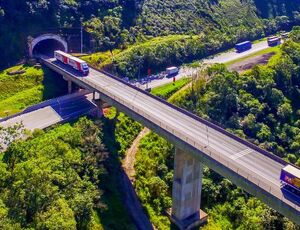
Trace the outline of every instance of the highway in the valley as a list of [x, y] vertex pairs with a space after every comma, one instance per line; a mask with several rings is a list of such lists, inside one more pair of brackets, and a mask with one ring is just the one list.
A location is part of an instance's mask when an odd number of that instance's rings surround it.
[[255, 43], [252, 45], [252, 49], [246, 51], [241, 53], [237, 53], [234, 49], [229, 51], [212, 56], [203, 60], [204, 63], [225, 63], [233, 61], [247, 56], [266, 49], [269, 48], [267, 41], [262, 41]]
[[[148, 94], [141, 90], [104, 73], [94, 69], [90, 69], [90, 74], [86, 77], [79, 77], [76, 72], [52, 59], [48, 59], [43, 62], [55, 71], [68, 76], [78, 84], [86, 87], [100, 93], [102, 97], [118, 108], [142, 123], [146, 126], [148, 125], [154, 130], [177, 144], [182, 148], [195, 154], [210, 167], [224, 176], [228, 176], [234, 182], [249, 192], [259, 197], [272, 207], [290, 218], [300, 225], [300, 206], [282, 192], [279, 178], [282, 167], [287, 164], [278, 158], [272, 156], [255, 146], [239, 138], [228, 133], [224, 130], [167, 103]], [[237, 179], [234, 175], [243, 179]]]
[[0, 120], [0, 126], [6, 127], [11, 126], [17, 123], [22, 123], [25, 129], [30, 130], [39, 129], [43, 129], [55, 124], [68, 121], [79, 117], [88, 113], [96, 112], [96, 105], [92, 103], [92, 95], [88, 94], [85, 92], [80, 92], [74, 94], [53, 99], [50, 100], [31, 107], [22, 112], [11, 117], [7, 119]]
[[[293, 196], [282, 191], [279, 178], [281, 170], [287, 163], [252, 144], [241, 139], [210, 123], [149, 94], [137, 88], [110, 75], [94, 69], [90, 69], [90, 74], [86, 77], [79, 76], [77, 72], [53, 59], [42, 59], [45, 65], [82, 87], [88, 90], [100, 93], [100, 97], [143, 124], [166, 138], [177, 146], [198, 158], [205, 164], [231, 181], [262, 200], [270, 206], [300, 225], [300, 205]], [[6, 126], [22, 120], [28, 129], [41, 128], [62, 121], [62, 119], [80, 115], [95, 107], [93, 103], [86, 103], [86, 98], [81, 102], [80, 98], [66, 99], [63, 108], [70, 112], [65, 113], [60, 109], [63, 103], [54, 103], [51, 107], [47, 106], [20, 115], [7, 120], [0, 123], [1, 126]], [[229, 60], [224, 55], [223, 60]]]
[[[221, 63], [225, 63], [233, 61], [247, 56], [266, 49], [269, 48], [267, 41], [259, 41], [261, 42], [254, 43], [251, 50], [246, 51], [241, 53], [237, 53], [234, 49], [214, 55], [199, 61], [200, 63], [200, 61], [205, 64]], [[186, 67], [182, 67], [179, 72], [180, 73], [176, 76], [176, 80], [178, 80], [184, 77], [188, 77], [191, 76], [196, 73], [198, 69], [196, 68]], [[165, 79], [161, 79], [153, 80], [148, 83], [148, 88], [154, 88], [171, 82], [174, 80], [171, 78], [163, 78]], [[146, 84], [142, 85], [137, 84], [139, 85], [138, 86], [145, 89], [146, 88]]]
[[[37, 111], [30, 111], [30, 113], [26, 110], [9, 120], [5, 122], [1, 122], [0, 118], [0, 125], [5, 126], [11, 125], [17, 122], [21, 122], [22, 121], [26, 129], [32, 130], [36, 128], [46, 128], [56, 123], [64, 121], [64, 114], [60, 114], [60, 112], [76, 115], [76, 109], [80, 111], [80, 110], [85, 111], [87, 105], [92, 105], [83, 100], [78, 100], [78, 96], [71, 96], [67, 101], [63, 99], [58, 100], [54, 99], [52, 101], [53, 106], [49, 106], [41, 108], [41, 106], [39, 110], [35, 109]], [[230, 61], [235, 60], [240, 58], [267, 48], [269, 47], [266, 41], [262, 41], [254, 44], [252, 49], [242, 53], [237, 53], [234, 51], [230, 51], [219, 54], [203, 60], [203, 63], [225, 63]], [[182, 78], [191, 76], [197, 72], [197, 68], [184, 67], [180, 69], [179, 73], [176, 77], [176, 81]], [[164, 78], [160, 79], [154, 80], [148, 83], [148, 88], [153, 88], [161, 86], [169, 83], [173, 81], [173, 78]], [[70, 106], [66, 103], [60, 103], [66, 108], [60, 111], [56, 109], [58, 105], [57, 103], [61, 100], [65, 101], [72, 105]], [[136, 84], [140, 88], [145, 89], [147, 85]], [[85, 102], [82, 107], [80, 104], [80, 102]], [[79, 106], [74, 106], [75, 103]], [[67, 109], [68, 107], [74, 110]]]

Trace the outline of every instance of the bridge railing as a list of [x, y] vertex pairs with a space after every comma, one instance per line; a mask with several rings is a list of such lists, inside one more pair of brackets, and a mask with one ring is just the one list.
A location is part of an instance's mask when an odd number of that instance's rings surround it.
[[[178, 138], [184, 141], [205, 154], [209, 155], [213, 159], [229, 169], [235, 173], [246, 179], [254, 185], [260, 188], [265, 191], [269, 194], [271, 194], [280, 200], [285, 200], [284, 202], [289, 204], [292, 208], [299, 209], [297, 205], [284, 199], [284, 197], [281, 191], [279, 184], [269, 180], [265, 180], [259, 179], [262, 177], [258, 173], [253, 170], [247, 168], [247, 171], [243, 168], [238, 166], [237, 162], [234, 161], [224, 155], [219, 153], [215, 150], [209, 147], [208, 143], [203, 142], [199, 144], [199, 140], [197, 138], [190, 135], [184, 135], [177, 131], [176, 132], [176, 128], [165, 124], [160, 121], [160, 119], [149, 115], [142, 110], [132, 105], [131, 104], [130, 109], [155, 124], [159, 124], [160, 127], [164, 129], [171, 134], [175, 135]], [[111, 94], [104, 89], [100, 89], [105, 91], [103, 93], [119, 103], [123, 105], [127, 106], [129, 102], [121, 99]], [[96, 89], [98, 88], [96, 84], [92, 86]]]
[[[281, 164], [285, 165], [290, 164], [279, 157], [267, 151], [248, 141], [229, 132], [222, 127], [222, 125], [218, 124], [217, 123], [213, 121], [209, 121], [198, 116], [184, 109], [170, 103], [165, 100], [137, 87], [112, 74], [100, 69], [93, 67], [92, 68], [130, 87], [152, 98], [157, 100], [166, 105], [202, 123], [213, 129], [218, 131], [223, 134], [243, 144], [250, 148], [251, 148]], [[296, 165], [293, 166], [297, 167]]]
[[[216, 122], [209, 120], [211, 121], [209, 121], [198, 116], [186, 110], [168, 102], [161, 98], [153, 95], [148, 92], [137, 87], [112, 74], [100, 69], [93, 67], [89, 67], [103, 74], [112, 78], [117, 81], [122, 83], [127, 86], [160, 102], [178, 111], [199, 122], [213, 129], [246, 146], [272, 159], [281, 164], [285, 165], [290, 164], [297, 168], [300, 168], [297, 166], [287, 162], [281, 158], [267, 151], [248, 141], [229, 132], [223, 128], [220, 124], [216, 124]], [[62, 68], [52, 63], [54, 66], [62, 71], [66, 71]], [[77, 78], [78, 77], [71, 73], [67, 73], [73, 77]], [[46, 59], [42, 59], [46, 62], [49, 63]], [[84, 77], [80, 80], [84, 82]], [[93, 87], [97, 88], [96, 84]], [[86, 84], [91, 84], [90, 82]], [[112, 96], [114, 95], [109, 95]]]
[[[300, 211], [300, 207], [290, 201], [285, 199], [282, 192], [281, 193], [280, 185], [268, 180], [268, 181], [260, 179], [262, 177], [258, 173], [248, 168], [248, 171], [244, 170], [243, 168], [239, 167], [237, 163], [227, 156], [219, 153], [215, 150], [211, 148], [205, 143], [199, 143], [199, 140], [194, 139], [197, 137], [187, 136], [175, 131], [175, 128], [168, 125], [162, 123], [159, 118], [157, 118], [150, 116], [142, 110], [126, 101], [117, 97], [108, 91], [104, 88], [101, 88], [95, 84], [90, 82], [87, 82], [85, 78], [81, 78], [81, 81], [97, 90], [107, 96], [119, 103], [129, 108], [136, 113], [137, 113], [150, 121], [155, 124], [158, 124], [168, 132], [179, 138], [210, 157], [237, 174], [251, 182], [252, 184], [257, 186], [269, 194], [271, 194], [278, 199], [283, 201], [290, 206], [296, 210]], [[260, 153], [267, 156], [284, 165], [288, 163], [283, 160], [249, 142], [234, 135], [210, 122], [203, 119], [185, 110], [171, 104], [162, 99], [152, 95], [110, 74], [103, 71], [99, 71], [134, 89], [177, 110], [194, 119], [200, 122], [206, 126], [204, 127], [212, 128], [248, 147], [253, 149]], [[61, 67], [55, 65], [55, 67], [60, 69], [64, 71]], [[70, 75], [76, 78], [76, 76], [70, 73]]]

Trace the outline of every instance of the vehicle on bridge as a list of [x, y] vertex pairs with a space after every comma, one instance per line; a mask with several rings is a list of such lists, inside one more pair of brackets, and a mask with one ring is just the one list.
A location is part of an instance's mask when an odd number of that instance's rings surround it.
[[291, 165], [287, 165], [281, 170], [281, 174], [280, 179], [283, 187], [281, 188], [287, 189], [287, 190], [292, 192], [296, 195], [300, 196], [300, 169], [297, 168]]
[[82, 73], [86, 76], [89, 74], [89, 68], [86, 62], [80, 59], [62, 51], [58, 50], [59, 51], [54, 51], [54, 57], [59, 61], [65, 64], [70, 66], [76, 70]]
[[239, 43], [235, 45], [236, 51], [239, 53], [249, 50], [252, 48], [252, 43], [249, 41], [245, 41], [240, 43]]

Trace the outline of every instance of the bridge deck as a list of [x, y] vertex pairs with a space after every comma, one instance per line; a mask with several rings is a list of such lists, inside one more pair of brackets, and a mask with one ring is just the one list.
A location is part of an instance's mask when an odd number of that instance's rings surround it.
[[68, 76], [76, 83], [99, 92], [102, 96], [129, 113], [134, 114], [136, 118], [157, 131], [163, 133], [165, 137], [177, 144], [182, 142], [184, 148], [197, 157], [213, 169], [224, 176], [228, 176], [232, 181], [254, 195], [258, 197], [275, 209], [288, 217], [300, 225], [300, 207], [293, 195], [284, 193], [281, 188], [280, 180], [279, 180], [281, 169], [286, 163], [274, 157], [263, 154], [263, 150], [259, 150], [256, 146], [247, 143], [243, 140], [228, 134], [226, 132], [200, 121], [176, 108], [153, 97], [123, 82], [91, 68], [89, 76], [85, 77], [79, 77], [77, 73], [67, 67], [51, 59], [44, 60], [45, 64], [56, 71]]

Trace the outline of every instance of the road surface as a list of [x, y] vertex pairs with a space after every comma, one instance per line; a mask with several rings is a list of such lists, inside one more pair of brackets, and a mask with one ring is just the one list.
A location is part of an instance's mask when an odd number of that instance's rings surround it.
[[[158, 100], [118, 80], [104, 74], [91, 68], [89, 76], [85, 77], [76, 77], [77, 73], [72, 70], [68, 67], [52, 59], [50, 59], [45, 62], [48, 66], [56, 71], [60, 71], [69, 74], [71, 78], [78, 83], [90, 87], [104, 95], [121, 108], [126, 108], [134, 114], [137, 114], [136, 119], [142, 118], [146, 126], [150, 121], [154, 129], [167, 131], [172, 137], [174, 136], [180, 141], [198, 150], [197, 154], [205, 153], [204, 157], [212, 158], [244, 178], [243, 182], [251, 182], [270, 195], [264, 200], [269, 202], [271, 198], [276, 200], [276, 204], [280, 201], [287, 206], [272, 206], [280, 212], [285, 212], [284, 207], [292, 209], [297, 218], [289, 213], [283, 213], [298, 223], [300, 223], [300, 205], [286, 198], [286, 194], [282, 192], [279, 178], [281, 170], [286, 163], [267, 156], [260, 150], [244, 142], [239, 138], [230, 136], [223, 131], [188, 115], [166, 103]], [[211, 164], [212, 169], [222, 174], [221, 169]], [[255, 193], [257, 189], [251, 192]], [[258, 196], [263, 194], [254, 194]], [[242, 184], [237, 184], [243, 186]]]
[[[258, 149], [236, 137], [231, 136], [222, 130], [196, 118], [165, 102], [157, 99], [135, 88], [96, 70], [91, 69], [88, 77], [79, 77], [78, 72], [52, 59], [44, 61], [47, 66], [60, 73], [63, 74], [76, 83], [99, 92], [120, 110], [124, 109], [138, 120], [146, 126], [150, 125], [155, 132], [162, 133], [165, 137], [171, 141], [176, 139], [175, 145], [182, 143], [180, 147], [194, 153], [196, 157], [198, 156], [211, 168], [222, 175], [230, 179], [239, 186], [260, 198], [275, 209], [300, 224], [300, 206], [282, 192], [279, 178], [281, 170], [286, 163], [279, 160], [275, 160]], [[55, 103], [49, 107], [45, 107], [28, 113], [22, 117], [24, 124], [28, 129], [43, 128], [59, 121], [83, 114], [93, 107], [91, 103], [86, 101], [86, 97], [81, 99], [70, 99]], [[16, 117], [0, 124], [4, 126], [17, 122], [21, 117]], [[44, 118], [49, 118], [50, 122], [45, 122]], [[235, 179], [240, 177], [244, 179]]]
[[[260, 51], [269, 48], [267, 41], [263, 41], [253, 44], [252, 49], [249, 50], [242, 53], [238, 53], [233, 50], [225, 52], [215, 55], [209, 57], [201, 60], [198, 62], [202, 62], [206, 64], [221, 63], [225, 63], [229, 62], [245, 57], [249, 55]], [[193, 75], [193, 74], [197, 73], [198, 69], [196, 68], [186, 67], [182, 67], [179, 72], [180, 73], [176, 76], [176, 80], [178, 80], [184, 77], [188, 77]], [[149, 88], [154, 88], [165, 84], [173, 82], [173, 78], [163, 78], [165, 79], [159, 79], [153, 80], [147, 84]], [[146, 84], [142, 85], [138, 83], [135, 85], [141, 88], [144, 89], [148, 88]]]
[[269, 48], [267, 41], [263, 41], [253, 44], [252, 49], [249, 50], [241, 53], [234, 52], [236, 51], [234, 50], [218, 54], [210, 57], [203, 60], [204, 63], [225, 63], [229, 62], [245, 57], [249, 55], [260, 51], [265, 49]]
[[7, 127], [17, 123], [23, 123], [25, 129], [31, 130], [38, 129], [43, 129], [55, 124], [66, 121], [78, 118], [79, 117], [90, 112], [97, 110], [96, 105], [92, 103], [92, 95], [90, 94], [75, 93], [75, 94], [62, 97], [50, 100], [34, 106], [31, 108], [29, 108], [23, 112], [14, 116], [8, 120], [0, 122], [0, 126]]

